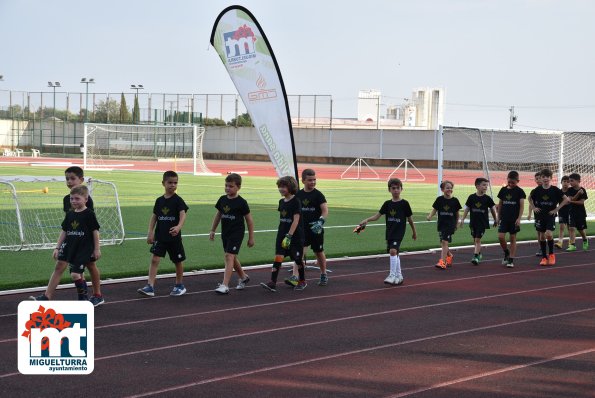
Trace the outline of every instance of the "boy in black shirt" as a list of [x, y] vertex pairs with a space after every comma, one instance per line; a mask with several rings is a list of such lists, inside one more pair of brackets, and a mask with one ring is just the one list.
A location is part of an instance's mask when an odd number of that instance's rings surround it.
[[225, 193], [227, 194], [220, 197], [215, 206], [217, 211], [214, 217], [209, 237], [210, 241], [214, 240], [215, 232], [220, 221], [223, 229], [221, 235], [225, 256], [225, 267], [223, 281], [214, 292], [221, 294], [228, 294], [231, 275], [234, 269], [238, 274], [239, 280], [235, 290], [242, 290], [250, 280], [248, 276], [243, 270], [237, 257], [244, 237], [245, 231], [244, 218], [248, 228], [248, 247], [254, 246], [254, 226], [253, 221], [247, 201], [238, 194], [241, 187], [242, 179], [240, 175], [235, 173], [231, 173], [225, 179]]
[[155, 295], [154, 288], [160, 259], [168, 253], [171, 261], [175, 264], [176, 272], [176, 280], [175, 285], [170, 294], [172, 296], [181, 296], [187, 292], [182, 282], [183, 276], [183, 262], [186, 258], [182, 242], [181, 229], [184, 224], [188, 207], [182, 198], [176, 194], [178, 183], [178, 174], [173, 171], [166, 171], [163, 175], [162, 184], [165, 189], [164, 195], [156, 199], [149, 225], [147, 243], [152, 245], [150, 251], [153, 255], [150, 266], [147, 285], [137, 290], [140, 294], [151, 297]]
[[99, 259], [101, 255], [99, 243], [99, 226], [94, 212], [86, 207], [89, 193], [87, 186], [79, 185], [71, 188], [70, 201], [72, 210], [67, 213], [62, 224], [62, 230], [56, 246], [53, 252], [53, 258], [57, 260], [55, 268], [44, 294], [40, 296], [30, 298], [40, 301], [45, 301], [51, 299], [60, 281], [61, 276], [68, 265], [70, 265], [70, 273], [77, 290], [79, 300], [88, 300], [87, 285], [84, 279], [84, 271], [85, 267]]
[[[290, 176], [285, 176], [277, 179], [277, 185], [279, 192], [284, 198], [279, 201], [278, 210], [281, 216], [276, 239], [275, 256], [270, 282], [259, 284], [264, 288], [272, 292], [276, 292], [276, 284], [280, 267], [284, 258], [288, 256], [295, 262], [298, 268], [299, 276], [299, 280], [293, 289], [299, 291], [304, 290], [307, 285], [305, 279], [305, 273], [302, 255], [302, 251], [304, 244], [304, 233], [301, 212], [301, 202], [296, 196], [298, 186], [295, 178]], [[285, 283], [291, 286], [294, 286], [288, 278]]]
[[439, 237], [441, 244], [441, 258], [435, 266], [440, 269], [445, 269], [452, 266], [454, 256], [450, 251], [448, 245], [452, 240], [452, 236], [455, 232], [458, 226], [459, 212], [461, 208], [459, 200], [453, 196], [454, 183], [445, 179], [440, 185], [443, 195], [436, 198], [435, 202], [433, 203], [432, 210], [426, 218], [429, 222], [435, 214], [438, 213], [437, 229], [439, 233]]
[[[305, 187], [295, 194], [299, 198], [302, 205], [302, 213], [305, 237], [304, 246], [304, 255], [306, 247], [310, 246], [315, 254], [317, 260], [317, 264], [320, 268], [320, 279], [318, 283], [319, 287], [328, 285], [328, 277], [326, 271], [326, 259], [323, 248], [324, 240], [324, 231], [323, 226], [328, 215], [328, 208], [326, 198], [316, 187], [316, 175], [314, 170], [305, 168], [302, 172], [302, 181]], [[294, 266], [292, 281], [297, 284], [298, 280], [297, 275], [297, 270]]]
[[[547, 169], [541, 170], [541, 185], [533, 190], [530, 195], [535, 217], [535, 228], [538, 234], [542, 257], [539, 265], [546, 266], [555, 264], [553, 232], [555, 229], [555, 218], [557, 213], [560, 208], [568, 203], [568, 199], [558, 187], [551, 185], [552, 172]], [[547, 247], [548, 251], [546, 251], [546, 239], [547, 241]], [[527, 216], [530, 220], [531, 215]]]
[[569, 226], [569, 240], [570, 242], [567, 251], [575, 251], [576, 249], [575, 243], [576, 235], [576, 230], [578, 230], [582, 238], [582, 249], [586, 251], [589, 247], [588, 239], [586, 233], [587, 226], [586, 217], [587, 215], [585, 206], [585, 202], [588, 198], [586, 189], [580, 186], [581, 176], [577, 173], [573, 173], [569, 175], [569, 182], [571, 186], [568, 194], [570, 197]]
[[[509, 171], [507, 178], [507, 186], [501, 188], [497, 196], [499, 200], [497, 207], [497, 217], [499, 221], [498, 234], [499, 243], [504, 252], [504, 257], [501, 263], [509, 268], [514, 268], [514, 257], [516, 253], [516, 235], [520, 230], [520, 225], [522, 216], [524, 209], [524, 203], [526, 196], [525, 192], [518, 186], [519, 180], [519, 175], [517, 171]], [[509, 234], [510, 244], [510, 251], [507, 247], [506, 236], [507, 232]]]
[[388, 189], [393, 199], [385, 201], [378, 212], [374, 215], [361, 221], [361, 222], [354, 232], [358, 233], [362, 231], [368, 222], [378, 220], [383, 214], [386, 218], [386, 232], [387, 250], [390, 256], [390, 269], [389, 274], [383, 282], [387, 284], [400, 285], [404, 280], [401, 269], [399, 252], [401, 243], [404, 237], [407, 221], [411, 227], [413, 241], [417, 238], [415, 226], [412, 217], [412, 211], [408, 201], [400, 197], [403, 187], [402, 182], [397, 178], [391, 178], [388, 182]]
[[[557, 242], [553, 245], [560, 249], [563, 249], [564, 233], [565, 229], [567, 229], [569, 220], [569, 212], [571, 205], [567, 204], [561, 208], [558, 213], [559, 233]], [[561, 178], [561, 190], [567, 197], [570, 189], [569, 176], [566, 175]]]
[[[100, 272], [93, 260], [87, 266], [90, 275], [93, 288], [93, 296], [89, 299], [94, 306], [103, 305], [105, 301], [102, 295], [100, 281]], [[65, 171], [65, 177], [66, 185], [70, 191], [75, 186], [84, 184], [84, 172], [82, 168], [78, 166], [70, 166]], [[72, 206], [70, 202], [70, 193], [63, 197], [63, 209], [65, 214], [72, 210]], [[94, 204], [91, 196], [88, 196], [86, 207], [92, 211], [94, 211]]]
[[479, 264], [482, 258], [481, 251], [481, 241], [486, 229], [490, 229], [488, 210], [490, 211], [494, 220], [494, 226], [497, 226], [497, 216], [494, 208], [495, 204], [491, 197], [486, 194], [489, 182], [486, 178], [476, 178], [475, 183], [476, 193], [470, 195], [466, 201], [463, 215], [460, 221], [461, 228], [467, 215], [470, 212], [470, 226], [471, 234], [474, 240], [474, 254], [471, 263], [475, 265]]

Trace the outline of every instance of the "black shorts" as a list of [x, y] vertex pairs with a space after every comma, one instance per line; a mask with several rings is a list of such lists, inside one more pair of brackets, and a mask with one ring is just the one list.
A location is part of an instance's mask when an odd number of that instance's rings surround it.
[[498, 232], [506, 234], [507, 233], [513, 235], [519, 232], [520, 232], [520, 224], [518, 227], [515, 223], [516, 220], [501, 220], [499, 225], [498, 228]]
[[555, 230], [555, 216], [549, 214], [545, 216], [541, 216], [535, 219], [535, 227], [536, 231], [540, 232], [553, 231]]
[[483, 225], [479, 226], [470, 225], [470, 229], [471, 235], [474, 239], [481, 239], [485, 233], [486, 228]]
[[587, 228], [587, 224], [586, 217], [582, 216], [583, 215], [576, 216], [571, 213], [569, 217], [568, 226], [574, 228], [580, 231], [581, 230], [586, 230]]
[[567, 212], [563, 214], [564, 213], [560, 213], [562, 212], [558, 213], [558, 220], [559, 224], [568, 224], [569, 222], [569, 215]]
[[452, 235], [454, 235], [455, 231], [450, 229], [446, 230], [439, 230], [438, 233], [440, 241], [446, 241], [450, 243], [452, 242]]
[[179, 263], [185, 260], [186, 258], [183, 245], [181, 239], [180, 240], [165, 242], [155, 241], [151, 247], [150, 252], [156, 256], [161, 257], [165, 257], [165, 254], [168, 253], [170, 260], [174, 263]]
[[228, 237], [222, 237], [223, 248], [225, 253], [235, 254], [235, 255], [239, 254], [240, 248], [243, 241], [244, 234], [235, 234], [237, 235], [232, 235]]
[[402, 240], [402, 238], [398, 239], [391, 239], [387, 240], [387, 253], [390, 252], [391, 249], [396, 249], [397, 253], [399, 253], [400, 247]]
[[69, 264], [69, 272], [74, 273], [83, 274], [86, 266], [90, 263], [96, 261], [95, 257], [91, 254], [87, 259], [85, 255], [79, 256], [78, 255], [73, 258], [69, 256], [67, 244], [63, 242], [59, 249], [58, 256], [58, 261], [62, 261]]
[[305, 233], [304, 247], [311, 247], [312, 251], [316, 253], [324, 252], [323, 245], [324, 247], [324, 229], [321, 234], [315, 234], [310, 230], [306, 228]]
[[302, 260], [303, 252], [303, 241], [297, 238], [298, 237], [293, 237], [290, 247], [287, 249], [282, 248], [281, 243], [285, 236], [280, 236], [282, 237], [277, 237], [275, 249], [275, 254], [280, 255], [284, 257], [290, 257], [292, 261], [296, 262]]

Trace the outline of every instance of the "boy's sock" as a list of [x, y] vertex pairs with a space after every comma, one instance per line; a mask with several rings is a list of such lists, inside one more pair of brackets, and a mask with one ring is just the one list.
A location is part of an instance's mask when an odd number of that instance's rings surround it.
[[505, 257], [509, 257], [510, 255], [510, 251], [508, 249], [504, 249], [504, 251]]
[[550, 254], [554, 254], [554, 240], [552, 239], [553, 240], [548, 240], [547, 243], [548, 249]]
[[398, 275], [402, 275], [401, 268], [400, 260], [400, 256], [398, 255], [394, 257], [396, 257], [396, 273], [395, 273], [398, 277]]
[[78, 298], [80, 300], [88, 300], [88, 291], [86, 281], [82, 278], [77, 280], [74, 283], [77, 290]]
[[390, 275], [397, 275], [397, 262], [398, 256], [396, 256], [390, 255]]
[[546, 246], [546, 241], [539, 241], [540, 246], [542, 255], [542, 257], [546, 258], [547, 257]]
[[271, 276], [271, 280], [275, 283], [276, 283], [278, 278], [279, 270], [281, 266], [281, 262], [274, 262], [273, 265], [273, 270]]
[[298, 265], [298, 269], [299, 281], [305, 281], [305, 268], [303, 263], [301, 259], [300, 259], [295, 263]]

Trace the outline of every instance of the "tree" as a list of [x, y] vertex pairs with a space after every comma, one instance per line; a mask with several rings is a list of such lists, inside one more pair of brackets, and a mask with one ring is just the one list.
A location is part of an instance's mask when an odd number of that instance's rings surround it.
[[[120, 117], [120, 104], [116, 100], [112, 99], [107, 100], [103, 101], [100, 101], [96, 107], [95, 114], [94, 122], [99, 123], [104, 123], [117, 122]], [[81, 110], [82, 117], [84, 117], [84, 109]]]
[[229, 122], [228, 123], [229, 126], [244, 127], [252, 127], [253, 125], [251, 118], [249, 114], [250, 113], [245, 113], [238, 116], [237, 121], [235, 117]]
[[207, 126], [225, 126], [226, 124], [224, 120], [217, 118], [206, 118], [202, 120], [204, 125]]
[[139, 106], [138, 97], [136, 94], [135, 97], [134, 106], [132, 116], [133, 123], [139, 123], [140, 119], [140, 110]]
[[131, 119], [131, 116], [129, 111], [127, 107], [126, 100], [124, 95], [122, 92], [121, 97], [119, 116], [120, 123], [129, 123]]

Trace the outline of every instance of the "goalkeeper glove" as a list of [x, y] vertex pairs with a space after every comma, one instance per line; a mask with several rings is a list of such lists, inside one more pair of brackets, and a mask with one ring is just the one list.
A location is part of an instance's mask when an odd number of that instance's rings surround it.
[[282, 240], [281, 245], [283, 249], [287, 249], [289, 248], [291, 244], [291, 240], [292, 236], [291, 234], [286, 234], [285, 238]]
[[317, 234], [321, 234], [323, 230], [323, 226], [325, 221], [323, 217], [320, 217], [319, 220], [315, 221], [310, 223], [310, 228], [313, 233], [319, 235]]
[[355, 233], [360, 234], [366, 227], [366, 223], [361, 223], [363, 224], [359, 224], [353, 231]]

